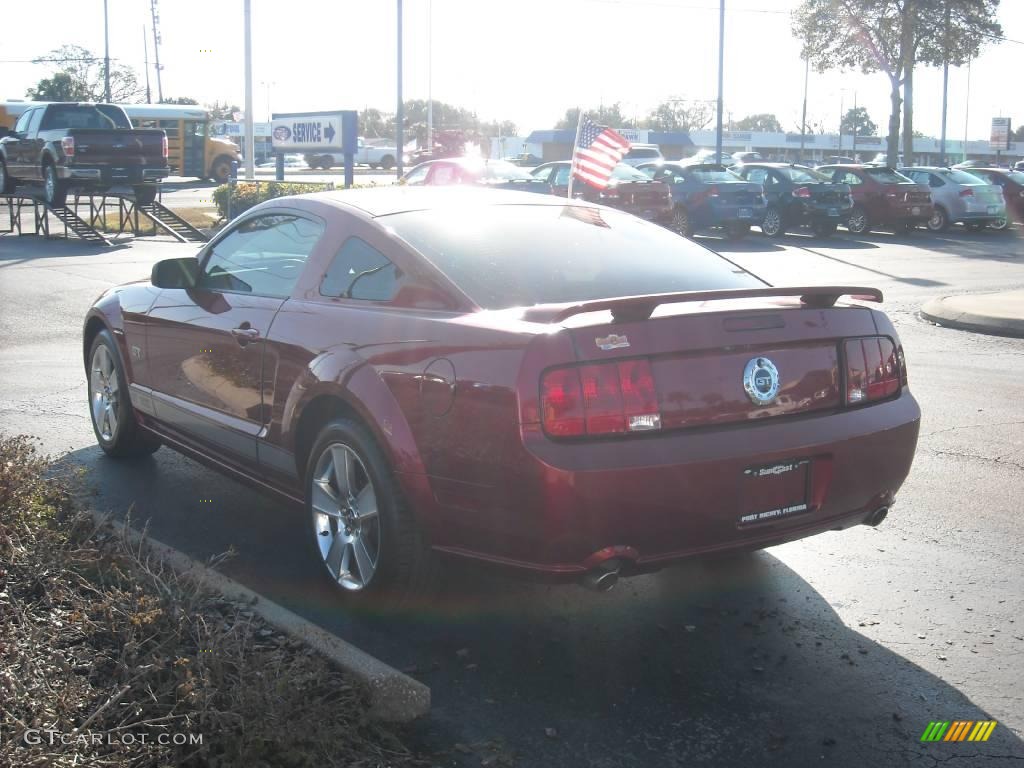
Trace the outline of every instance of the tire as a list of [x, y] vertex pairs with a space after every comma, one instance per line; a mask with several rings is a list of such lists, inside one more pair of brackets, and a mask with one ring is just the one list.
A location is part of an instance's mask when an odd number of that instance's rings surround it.
[[137, 205], [149, 206], [155, 202], [158, 188], [154, 185], [142, 185], [133, 187], [134, 196]]
[[6, 164], [4, 160], [0, 158], [0, 194], [9, 194], [14, 192], [15, 188], [15, 181], [8, 175]]
[[861, 206], [855, 206], [851, 211], [846, 223], [846, 227], [849, 232], [859, 235], [869, 233], [871, 229], [871, 225], [866, 212]]
[[229, 181], [231, 174], [231, 159], [226, 156], [218, 156], [211, 165], [210, 173], [212, 180], [219, 184], [223, 184]]
[[[307, 538], [312, 557], [321, 564], [329, 581], [352, 607], [371, 607], [375, 610], [400, 609], [421, 598], [428, 598], [437, 587], [437, 557], [427, 547], [387, 460], [370, 431], [362, 423], [350, 418], [338, 418], [325, 425], [317, 437], [309, 456], [305, 475]], [[340, 475], [345, 473], [347, 468], [347, 481]]]
[[931, 232], [945, 232], [948, 228], [950, 223], [948, 215], [942, 206], [935, 206], [932, 217], [927, 220], [926, 225]]
[[385, 170], [392, 170], [395, 166], [395, 158], [389, 155], [382, 157], [380, 164], [381, 168]]
[[781, 210], [775, 206], [768, 206], [760, 226], [762, 233], [767, 236], [772, 238], [784, 236], [786, 230], [786, 225]]
[[150, 455], [160, 447], [159, 441], [142, 431], [136, 420], [128, 394], [128, 387], [122, 362], [115, 342], [109, 331], [105, 329], [97, 334], [90, 347], [88, 372], [89, 412], [98, 444], [107, 455], [117, 458], [135, 458]]
[[677, 205], [674, 209], [672, 213], [670, 228], [679, 234], [685, 237], [692, 237], [693, 233], [693, 227], [687, 209], [681, 205]]
[[733, 222], [726, 226], [726, 234], [729, 239], [738, 240], [747, 236], [750, 231], [750, 224], [739, 222]]
[[989, 228], [995, 231], [1005, 231], [1009, 226], [1010, 221], [1008, 214], [988, 224]]
[[811, 227], [814, 235], [820, 238], [827, 238], [835, 234], [837, 228], [837, 224], [830, 222], [814, 222]]
[[66, 182], [59, 179], [57, 175], [55, 166], [51, 163], [47, 163], [43, 168], [44, 186], [44, 198], [47, 203], [54, 207], [63, 207], [66, 202], [68, 187]]

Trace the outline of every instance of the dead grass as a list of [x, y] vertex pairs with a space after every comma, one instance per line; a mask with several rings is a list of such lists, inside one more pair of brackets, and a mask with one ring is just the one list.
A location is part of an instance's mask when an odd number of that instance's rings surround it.
[[262, 623], [250, 610], [203, 591], [151, 559], [145, 548], [134, 550], [117, 530], [98, 530], [91, 515], [74, 508], [67, 478], [58, 474], [27, 438], [0, 436], [0, 766], [224, 766], [422, 766], [390, 729], [365, 721], [362, 692], [322, 658]]

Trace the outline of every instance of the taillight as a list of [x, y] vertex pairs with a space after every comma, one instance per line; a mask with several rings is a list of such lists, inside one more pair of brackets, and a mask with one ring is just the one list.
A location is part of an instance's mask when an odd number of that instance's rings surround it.
[[717, 186], [711, 186], [708, 191], [708, 196], [715, 198], [719, 197], [719, 190]]
[[545, 431], [553, 437], [566, 437], [587, 435], [603, 435], [661, 429], [661, 418], [652, 371], [648, 360], [641, 359], [554, 369], [544, 374], [541, 384], [542, 418]]
[[965, 188], [960, 191], [959, 194], [960, 197], [969, 197], [974, 195], [973, 189], [969, 188]]
[[792, 195], [798, 198], [808, 199], [812, 196], [809, 188], [805, 187], [800, 187], [793, 190]]
[[162, 138], [162, 158], [167, 159], [169, 155], [169, 150], [168, 139], [165, 134]]
[[75, 157], [75, 141], [73, 136], [69, 136], [61, 138], [61, 146], [63, 154], [67, 157]]
[[846, 404], [853, 405], [879, 400], [890, 396], [898, 392], [901, 386], [906, 384], [905, 367], [903, 363], [902, 348], [897, 349], [889, 337], [868, 337], [846, 340], [844, 344], [844, 355], [846, 363]]

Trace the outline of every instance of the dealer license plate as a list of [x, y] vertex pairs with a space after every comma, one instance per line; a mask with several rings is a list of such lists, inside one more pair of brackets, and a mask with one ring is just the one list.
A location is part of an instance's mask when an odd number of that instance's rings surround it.
[[738, 218], [752, 218], [752, 209], [748, 208], [740, 208], [738, 214]]
[[839, 215], [839, 213], [837, 208], [829, 208], [828, 210], [828, 214], [830, 217], [834, 217]]
[[912, 207], [911, 212], [913, 216], [919, 216], [921, 211], [920, 207], [916, 206]]
[[741, 495], [741, 514], [737, 522], [740, 526], [773, 521], [809, 511], [809, 482], [811, 461], [807, 459], [794, 459], [773, 464], [747, 468], [743, 472]]

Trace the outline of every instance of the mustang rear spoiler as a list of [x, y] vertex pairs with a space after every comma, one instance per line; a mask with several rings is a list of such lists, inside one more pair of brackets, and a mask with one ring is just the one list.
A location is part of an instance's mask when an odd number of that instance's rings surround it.
[[524, 310], [522, 317], [524, 321], [551, 324], [561, 322], [574, 315], [591, 312], [610, 310], [615, 321], [644, 320], [650, 318], [656, 308], [662, 304], [711, 301], [766, 297], [799, 296], [802, 304], [812, 308], [832, 307], [841, 296], [849, 296], [855, 300], [883, 302], [882, 292], [876, 288], [849, 286], [805, 286], [801, 287], [772, 287], [748, 289], [732, 289], [654, 294], [603, 299], [571, 303], [555, 303], [532, 306]]

